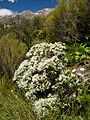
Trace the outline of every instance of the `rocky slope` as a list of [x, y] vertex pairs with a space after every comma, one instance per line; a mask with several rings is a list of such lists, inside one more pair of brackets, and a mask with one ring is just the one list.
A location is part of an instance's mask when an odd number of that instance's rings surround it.
[[89, 79], [90, 81], [90, 63], [87, 64], [82, 66], [78, 64], [75, 65], [73, 71], [72, 70], [73, 74], [78, 74], [82, 76], [84, 80], [83, 84], [84, 83], [86, 83]]
[[21, 19], [25, 18], [26, 19], [30, 19], [34, 17], [41, 16], [45, 16], [49, 14], [50, 14], [50, 13], [52, 10], [52, 8], [45, 8], [45, 9], [34, 12], [33, 12], [29, 10], [24, 11], [21, 13], [10, 15], [4, 16], [0, 16], [0, 23], [10, 23], [11, 20], [18, 21], [18, 23]]

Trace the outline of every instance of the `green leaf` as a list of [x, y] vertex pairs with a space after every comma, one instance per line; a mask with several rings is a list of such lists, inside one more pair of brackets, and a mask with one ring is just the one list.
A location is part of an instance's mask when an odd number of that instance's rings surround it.
[[85, 50], [85, 52], [90, 53], [90, 50], [88, 46]]
[[79, 116], [74, 119], [76, 120], [82, 120], [84, 119], [80, 116]]
[[87, 35], [85, 38], [88, 40], [88, 39]]
[[80, 56], [76, 56], [75, 59], [78, 60], [80, 59]]
[[81, 60], [87, 57], [85, 56], [87, 55], [82, 55], [81, 58]]
[[77, 51], [75, 51], [76, 56], [77, 55], [80, 55], [81, 53]]
[[90, 72], [87, 74], [90, 75]]

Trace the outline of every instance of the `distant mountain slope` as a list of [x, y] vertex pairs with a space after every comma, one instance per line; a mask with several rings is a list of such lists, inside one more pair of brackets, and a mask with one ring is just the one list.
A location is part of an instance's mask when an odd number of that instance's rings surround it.
[[45, 16], [49, 14], [52, 10], [52, 8], [45, 8], [45, 9], [34, 12], [33, 12], [29, 10], [24, 11], [21, 13], [11, 15], [1, 16], [0, 17], [0, 23], [7, 23], [11, 24], [12, 22], [11, 21], [15, 22], [16, 24], [16, 22], [19, 23], [23, 18], [28, 19], [32, 19], [34, 17], [41, 16]]

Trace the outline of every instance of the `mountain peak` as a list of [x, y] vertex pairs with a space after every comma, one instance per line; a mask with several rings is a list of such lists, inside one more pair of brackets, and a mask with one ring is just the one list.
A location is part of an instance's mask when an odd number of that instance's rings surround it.
[[41, 15], [45, 16], [49, 14], [52, 10], [52, 8], [44, 8], [46, 9], [39, 10], [35, 12], [33, 12], [29, 10], [24, 11], [18, 15], [24, 16], [27, 20], [28, 19], [38, 16], [43, 16]]
[[15, 22], [16, 21], [20, 21], [15, 17], [18, 16], [19, 16], [19, 20], [21, 18], [22, 19], [23, 18], [28, 19], [32, 19], [33, 17], [42, 16], [46, 16], [51, 12], [53, 8], [44, 8], [44, 9], [36, 11], [37, 12], [33, 12], [29, 10], [24, 11], [20, 13], [10, 15], [0, 16], [0, 23], [8, 23], [9, 19], [13, 18], [14, 20], [16, 18]]
[[25, 10], [27, 11], [23, 11], [22, 13], [19, 14], [33, 14], [33, 12], [29, 10]]

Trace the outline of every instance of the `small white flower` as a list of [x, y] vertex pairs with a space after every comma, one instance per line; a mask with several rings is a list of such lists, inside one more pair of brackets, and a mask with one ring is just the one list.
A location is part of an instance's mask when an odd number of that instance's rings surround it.
[[73, 69], [72, 72], [76, 72], [76, 69]]
[[79, 73], [77, 73], [78, 75], [83, 77], [83, 74]]
[[75, 92], [73, 95], [74, 99], [76, 96]]
[[74, 77], [75, 77], [75, 74], [72, 73], [71, 76]]
[[80, 71], [84, 71], [86, 69], [84, 68], [80, 68]]

